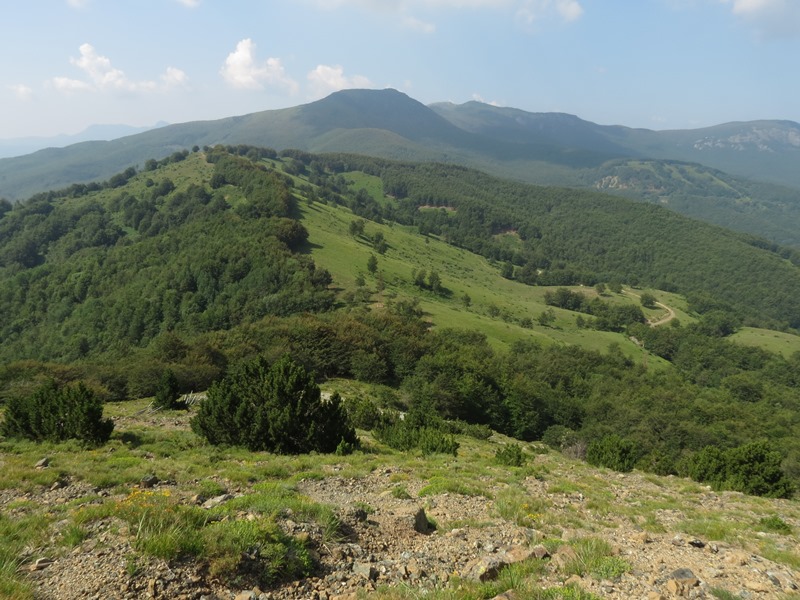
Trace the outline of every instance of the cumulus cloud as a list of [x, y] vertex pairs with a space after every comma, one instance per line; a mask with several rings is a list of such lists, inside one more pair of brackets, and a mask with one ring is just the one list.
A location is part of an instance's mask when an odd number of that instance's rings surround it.
[[565, 22], [571, 22], [580, 18], [583, 14], [583, 8], [578, 0], [526, 0], [520, 4], [517, 10], [517, 18], [523, 25], [532, 25], [536, 22], [546, 19], [555, 17]]
[[172, 67], [168, 67], [164, 74], [161, 75], [161, 80], [164, 86], [170, 88], [184, 86], [187, 84], [189, 79], [187, 74], [183, 71], [177, 68]]
[[161, 86], [158, 82], [150, 80], [135, 81], [128, 78], [123, 71], [112, 66], [110, 59], [99, 54], [91, 44], [85, 43], [79, 47], [80, 57], [76, 58], [70, 58], [70, 63], [85, 73], [88, 79], [78, 79], [62, 76], [52, 78], [51, 83], [57, 90], [68, 93], [83, 91], [123, 91], [127, 92], [148, 91], [155, 91], [179, 85], [185, 85], [188, 81], [188, 76], [181, 70], [170, 66], [161, 77]]
[[7, 86], [9, 90], [10, 89], [19, 100], [24, 101], [30, 100], [33, 96], [33, 90], [28, 86], [24, 84], [15, 84]]
[[724, 4], [729, 5], [733, 14], [755, 27], [759, 34], [765, 37], [800, 36], [800, 3], [795, 0], [721, 0]]
[[312, 92], [315, 96], [323, 96], [339, 90], [351, 88], [370, 88], [374, 86], [368, 78], [358, 75], [347, 77], [342, 67], [338, 65], [331, 66], [327, 65], [318, 65], [315, 69], [308, 73], [307, 78], [310, 84]]
[[199, 6], [200, 2], [200, 0], [178, 0], [176, 1], [188, 8], [195, 8]]
[[286, 90], [292, 93], [296, 93], [299, 87], [297, 83], [287, 75], [280, 59], [270, 57], [266, 61], [258, 63], [255, 56], [256, 45], [249, 37], [238, 42], [235, 50], [228, 55], [220, 72], [225, 81], [234, 88], [254, 90], [264, 89], [265, 86], [276, 87]]

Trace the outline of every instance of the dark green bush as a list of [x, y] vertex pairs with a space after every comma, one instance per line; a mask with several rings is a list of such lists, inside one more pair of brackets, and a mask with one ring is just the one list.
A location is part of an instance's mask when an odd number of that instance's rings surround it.
[[356, 396], [343, 401], [343, 406], [350, 418], [351, 423], [358, 428], [370, 431], [381, 424], [381, 412], [377, 405], [370, 399]]
[[241, 364], [209, 389], [208, 394], [191, 424], [194, 431], [215, 445], [224, 444], [242, 446], [254, 451], [269, 451], [281, 454], [296, 454], [314, 451], [333, 454], [341, 443], [357, 445], [357, 436], [342, 407], [339, 395], [335, 394], [327, 401], [322, 400], [320, 391], [313, 378], [303, 367], [285, 355], [270, 366], [264, 357]]
[[790, 535], [792, 532], [792, 527], [777, 515], [770, 515], [770, 516], [761, 518], [759, 521], [759, 525], [767, 531], [779, 533], [785, 535]]
[[572, 446], [579, 441], [577, 433], [571, 429], [561, 425], [552, 425], [546, 429], [542, 435], [541, 441], [545, 444], [554, 449], [559, 451]]
[[495, 459], [500, 465], [519, 467], [523, 466], [526, 461], [522, 448], [519, 444], [508, 444], [500, 448], [498, 448], [495, 454]]
[[46, 440], [57, 441], [76, 439], [89, 444], [98, 445], [105, 443], [109, 438], [114, 428], [112, 419], [103, 419], [103, 405], [101, 400], [81, 382], [76, 385], [60, 386], [51, 380], [30, 395], [10, 398], [6, 406], [5, 417], [1, 430], [4, 435], [11, 437], [20, 437], [40, 441]]
[[614, 434], [602, 438], [601, 440], [591, 442], [587, 448], [586, 460], [592, 465], [606, 467], [621, 472], [628, 472], [632, 470], [637, 460], [637, 451], [635, 443]]
[[488, 425], [471, 423], [458, 419], [456, 420], [445, 422], [444, 427], [449, 433], [465, 435], [480, 440], [486, 440], [490, 438], [493, 432]]
[[691, 478], [711, 485], [716, 489], [727, 489], [753, 495], [781, 498], [790, 497], [794, 491], [794, 486], [781, 467], [781, 455], [765, 441], [750, 442], [740, 447], [724, 450], [711, 446], [705, 447], [690, 459], [688, 471]]
[[409, 420], [407, 414], [406, 419], [382, 426], [375, 430], [376, 439], [397, 450], [406, 451], [419, 448], [424, 456], [440, 453], [456, 456], [459, 444], [452, 435], [448, 434], [439, 427], [431, 426], [417, 426], [414, 422]]
[[155, 406], [166, 409], [174, 409], [178, 407], [178, 400], [180, 396], [177, 378], [172, 370], [166, 369], [162, 375], [159, 382], [154, 399]]
[[456, 457], [459, 444], [452, 435], [448, 435], [439, 429], [427, 428], [422, 428], [419, 432], [417, 444], [424, 456], [435, 454], [450, 454]]

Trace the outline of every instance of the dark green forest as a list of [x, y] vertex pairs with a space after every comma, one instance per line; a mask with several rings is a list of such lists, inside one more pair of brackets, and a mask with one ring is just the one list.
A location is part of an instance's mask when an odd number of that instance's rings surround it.
[[[753, 461], [781, 459], [782, 465], [757, 493], [787, 496], [800, 475], [800, 355], [789, 358], [733, 343], [726, 338], [744, 323], [791, 330], [800, 327], [800, 274], [794, 252], [679, 216], [657, 207], [599, 194], [507, 182], [454, 166], [403, 164], [361, 157], [274, 151], [243, 146], [178, 153], [98, 183], [38, 195], [16, 205], [0, 204], [0, 401], [32, 393], [43, 381], [78, 382], [107, 402], [154, 395], [166, 372], [173, 374], [180, 392], [205, 389], [256, 356], [273, 363], [286, 354], [319, 380], [340, 376], [382, 386], [369, 402], [474, 425], [484, 425], [526, 441], [540, 440], [611, 466], [620, 449], [638, 467], [659, 473], [696, 474], [711, 445], [725, 452], [770, 440]], [[604, 353], [522, 339], [507, 350], [497, 350], [482, 333], [432, 327], [413, 298], [398, 297], [379, 307], [349, 300], [327, 271], [316, 267], [309, 254], [309, 233], [300, 219], [299, 203], [341, 204], [363, 219], [406, 225], [497, 262], [502, 275], [532, 286], [561, 286], [612, 281], [685, 293], [698, 318], [695, 324], [648, 327], [640, 310], [616, 309], [554, 290], [550, 304], [585, 314], [588, 325], [635, 338], [646, 351], [669, 362], [669, 369], [650, 370], [626, 357], [613, 345]], [[343, 174], [354, 170], [380, 177], [386, 197], [379, 199], [351, 186]], [[725, 476], [703, 470], [714, 485], [735, 486], [737, 471]], [[521, 242], [515, 249], [501, 243], [497, 235], [513, 232]]]

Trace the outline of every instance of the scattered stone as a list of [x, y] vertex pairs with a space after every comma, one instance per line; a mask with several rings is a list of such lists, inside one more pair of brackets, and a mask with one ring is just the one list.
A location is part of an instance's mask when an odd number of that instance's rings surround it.
[[757, 580], [749, 579], [744, 582], [744, 587], [749, 590], [764, 593], [774, 591], [774, 586], [769, 585], [765, 582]]
[[492, 598], [492, 600], [517, 600], [518, 596], [516, 592], [512, 589], [502, 593]]
[[406, 524], [409, 528], [419, 533], [426, 534], [430, 533], [435, 530], [428, 518], [423, 508], [416, 506], [405, 506], [397, 508], [394, 513], [396, 520]]
[[694, 587], [698, 586], [700, 582], [695, 576], [693, 572], [686, 568], [681, 568], [671, 573], [666, 585], [668, 591], [674, 595], [688, 597]]
[[49, 457], [45, 457], [41, 459], [36, 463], [35, 462], [34, 468], [40, 470], [49, 467]]
[[352, 569], [354, 574], [359, 575], [363, 577], [368, 580], [372, 581], [377, 580], [378, 572], [374, 565], [367, 563], [354, 563]]
[[541, 544], [538, 544], [531, 549], [532, 555], [534, 557], [541, 560], [550, 557], [549, 552], [545, 546]]
[[743, 552], [739, 551], [732, 551], [727, 553], [724, 558], [724, 562], [727, 564], [737, 566], [744, 566], [748, 564], [750, 560], [749, 555]]
[[701, 549], [705, 547], [706, 546], [705, 542], [702, 541], [698, 539], [692, 539], [687, 543], [691, 546], [695, 548], [699, 548]]
[[653, 542], [653, 540], [649, 533], [644, 531], [637, 534], [634, 539], [637, 542], [643, 544], [648, 544]]
[[241, 592], [235, 596], [235, 600], [258, 600], [259, 594], [252, 590], [248, 590], [250, 591], [245, 591]]
[[202, 504], [202, 508], [207, 509], [213, 509], [230, 500], [233, 499], [233, 495], [227, 493], [215, 497], [210, 499], [206, 501]]
[[158, 484], [160, 480], [156, 475], [151, 474], [142, 478], [140, 482], [140, 488], [152, 488]]
[[577, 554], [573, 548], [562, 544], [551, 558], [551, 562], [555, 565], [557, 569], [563, 569], [569, 564], [577, 559]]
[[500, 572], [508, 563], [499, 555], [487, 555], [472, 560], [464, 567], [464, 574], [465, 578], [482, 582], [491, 581], [497, 578]]
[[38, 571], [46, 568], [55, 562], [51, 559], [42, 557], [38, 559], [30, 565], [30, 571]]

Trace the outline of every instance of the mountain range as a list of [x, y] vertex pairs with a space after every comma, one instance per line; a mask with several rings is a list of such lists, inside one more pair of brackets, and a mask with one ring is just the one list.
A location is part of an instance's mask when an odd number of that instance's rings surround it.
[[725, 124], [701, 129], [662, 131], [600, 125], [563, 113], [535, 113], [476, 102], [423, 104], [394, 89], [379, 90], [345, 90], [308, 104], [216, 120], [174, 124], [109, 141], [88, 141], [61, 148], [49, 148], [27, 155], [0, 160], [0, 196], [18, 200], [45, 190], [106, 178], [127, 168], [197, 145], [246, 144], [282, 149], [295, 148], [313, 152], [347, 152], [405, 161], [437, 161], [474, 167], [499, 176], [539, 184], [599, 189], [639, 200], [659, 203], [691, 216], [789, 245], [800, 247], [800, 123], [769, 120]]
[[160, 122], [153, 126], [138, 127], [121, 124], [94, 124], [75, 134], [61, 134], [54, 136], [36, 136], [16, 138], [8, 138], [0, 139], [0, 158], [14, 157], [35, 152], [42, 149], [54, 147], [58, 148], [86, 141], [101, 140], [107, 141], [151, 130], [158, 127], [163, 127], [169, 123]]

